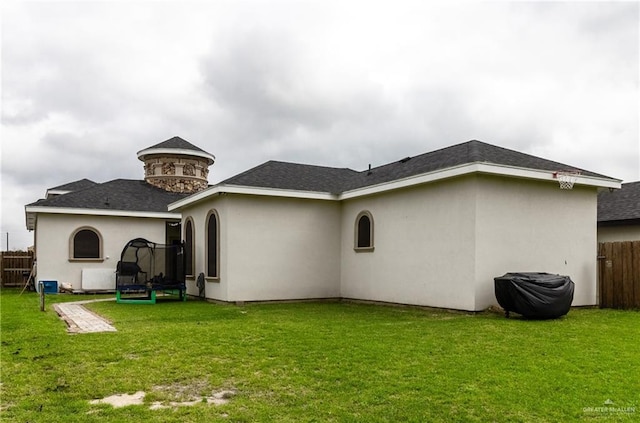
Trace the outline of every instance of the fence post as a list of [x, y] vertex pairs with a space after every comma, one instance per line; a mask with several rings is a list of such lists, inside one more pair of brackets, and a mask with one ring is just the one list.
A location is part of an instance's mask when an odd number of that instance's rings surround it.
[[40, 311], [45, 311], [45, 300], [44, 285], [43, 281], [39, 281], [39, 284], [38, 282], [39, 287]]

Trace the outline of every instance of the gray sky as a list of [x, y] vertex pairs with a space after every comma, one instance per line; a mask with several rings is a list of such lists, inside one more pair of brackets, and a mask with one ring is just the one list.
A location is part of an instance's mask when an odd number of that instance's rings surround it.
[[1, 247], [5, 250], [8, 231], [12, 250], [32, 245], [33, 237], [25, 228], [24, 205], [43, 197], [47, 188], [84, 178], [102, 182], [118, 178], [143, 179], [143, 168], [135, 152], [177, 135], [214, 154], [217, 158], [208, 182], [215, 183], [270, 159], [349, 168], [359, 170], [473, 139], [477, 139], [629, 181], [640, 180], [639, 89], [639, 2], [472, 2], [376, 1], [214, 1], [206, 2], [4, 2], [2, 9], [2, 212]]

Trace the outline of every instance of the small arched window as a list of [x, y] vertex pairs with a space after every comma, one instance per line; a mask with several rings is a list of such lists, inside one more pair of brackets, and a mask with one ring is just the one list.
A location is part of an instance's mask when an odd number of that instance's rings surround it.
[[71, 238], [71, 253], [70, 255], [71, 259], [87, 260], [100, 260], [102, 257], [102, 242], [100, 234], [94, 228], [84, 227], [85, 228], [80, 228], [74, 232]]
[[356, 251], [373, 251], [374, 247], [374, 228], [373, 219], [371, 213], [367, 211], [364, 211], [360, 213], [356, 219], [355, 228], [355, 247]]
[[219, 278], [219, 272], [219, 217], [216, 210], [211, 210], [208, 215], [206, 232], [207, 242], [207, 277], [212, 278]]
[[185, 243], [184, 247], [185, 265], [185, 274], [189, 276], [194, 276], [194, 243], [193, 222], [191, 218], [187, 218], [185, 225]]

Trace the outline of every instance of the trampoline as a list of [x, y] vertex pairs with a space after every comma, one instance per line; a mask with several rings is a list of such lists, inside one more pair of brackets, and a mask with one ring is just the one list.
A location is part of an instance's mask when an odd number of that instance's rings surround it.
[[142, 238], [137, 238], [128, 242], [121, 253], [120, 260], [117, 264], [116, 275], [116, 299], [118, 303], [130, 303], [155, 304], [158, 297], [156, 293], [161, 292], [164, 296], [177, 296], [181, 301], [186, 301], [185, 268], [184, 264], [183, 243], [170, 245], [154, 243]]

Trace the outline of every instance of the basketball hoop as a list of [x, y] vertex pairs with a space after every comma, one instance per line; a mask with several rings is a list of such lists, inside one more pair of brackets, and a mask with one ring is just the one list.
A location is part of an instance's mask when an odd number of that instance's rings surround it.
[[569, 190], [573, 189], [573, 187], [578, 178], [581, 173], [580, 171], [558, 171], [553, 173], [553, 177], [558, 180], [560, 189]]

